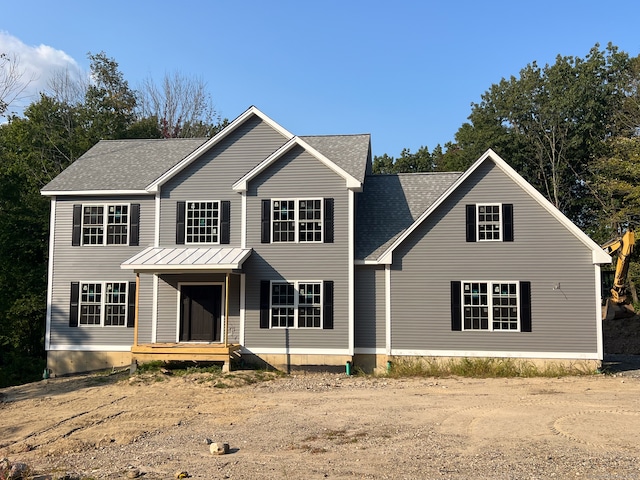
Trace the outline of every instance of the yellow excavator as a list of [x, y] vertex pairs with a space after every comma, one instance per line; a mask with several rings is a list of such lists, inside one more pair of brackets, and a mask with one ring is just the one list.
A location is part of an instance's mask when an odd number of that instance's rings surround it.
[[635, 311], [629, 298], [629, 293], [626, 286], [631, 254], [633, 252], [635, 241], [635, 231], [630, 227], [624, 234], [613, 239], [602, 245], [602, 248], [609, 254], [617, 254], [617, 261], [613, 285], [610, 291], [611, 296], [607, 298], [603, 310], [603, 320], [609, 320], [630, 317], [635, 315]]

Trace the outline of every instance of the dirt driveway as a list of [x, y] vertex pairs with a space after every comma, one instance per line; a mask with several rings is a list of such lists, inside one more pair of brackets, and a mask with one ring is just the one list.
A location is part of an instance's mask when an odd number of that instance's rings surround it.
[[[640, 379], [632, 376], [601, 376], [548, 379], [398, 379], [355, 377], [333, 374], [300, 374], [227, 389], [201, 375], [155, 379], [88, 376], [56, 379], [0, 390], [0, 456], [27, 463], [36, 472], [54, 479], [73, 472], [77, 478], [113, 479], [118, 478], [170, 479], [180, 470], [200, 479], [350, 479], [497, 478], [501, 479], [566, 478], [595, 479], [640, 478]], [[207, 440], [229, 443], [230, 454], [212, 457]], [[224, 385], [246, 381], [252, 373], [234, 372]]]

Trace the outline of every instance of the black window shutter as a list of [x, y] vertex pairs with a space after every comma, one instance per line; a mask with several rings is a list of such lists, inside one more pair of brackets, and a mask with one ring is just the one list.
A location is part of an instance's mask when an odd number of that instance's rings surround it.
[[262, 280], [260, 283], [260, 328], [269, 328], [270, 318], [270, 309], [269, 309], [271, 289], [270, 281], [266, 280]]
[[476, 242], [476, 204], [471, 205], [466, 205], [466, 242]]
[[76, 204], [73, 207], [73, 219], [72, 223], [73, 227], [72, 232], [72, 246], [80, 246], [81, 242], [82, 213], [82, 205]]
[[334, 281], [323, 281], [323, 329], [334, 329]]
[[508, 242], [513, 242], [514, 238], [513, 233], [513, 204], [502, 204], [503, 237], [503, 241]]
[[185, 244], [185, 213], [186, 203], [183, 201], [177, 201], [176, 222], [176, 245]]
[[334, 198], [324, 198], [324, 243], [334, 243]]
[[520, 327], [521, 332], [532, 332], [531, 307], [531, 282], [527, 281], [520, 281]]
[[71, 282], [70, 297], [69, 327], [78, 327], [79, 301], [79, 282]]
[[133, 328], [135, 325], [135, 315], [136, 293], [136, 282], [129, 282], [128, 291], [128, 303], [127, 326], [129, 328]]
[[140, 210], [140, 204], [131, 204], [130, 215], [129, 241], [129, 246], [139, 246], [139, 232]]
[[220, 235], [220, 244], [230, 244], [230, 201], [221, 201], [221, 212]]
[[451, 281], [451, 327], [452, 331], [462, 331], [462, 306], [461, 285], [461, 281]]
[[263, 199], [262, 202], [261, 225], [261, 243], [271, 243], [271, 199]]

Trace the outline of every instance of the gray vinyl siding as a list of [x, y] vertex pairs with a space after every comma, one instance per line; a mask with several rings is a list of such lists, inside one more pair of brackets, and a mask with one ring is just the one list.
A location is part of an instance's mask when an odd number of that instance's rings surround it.
[[386, 345], [385, 291], [385, 271], [384, 266], [357, 266], [355, 272], [355, 348], [378, 349], [384, 349]]
[[[91, 346], [130, 346], [133, 342], [134, 329], [125, 327], [105, 327], [87, 326], [69, 327], [70, 288], [71, 282], [136, 281], [135, 274], [128, 270], [121, 270], [120, 264], [153, 243], [154, 225], [154, 200], [152, 196], [123, 197], [75, 197], [57, 198], [54, 223], [53, 270], [50, 339], [52, 349], [57, 345], [71, 345], [91, 348]], [[140, 246], [72, 246], [72, 221], [74, 204], [99, 204], [102, 203], [140, 203]], [[140, 332], [144, 337], [151, 323], [151, 310], [153, 289], [151, 276], [142, 275], [140, 279], [139, 307]]]
[[203, 201], [208, 200], [221, 201], [230, 200], [230, 226], [231, 230], [230, 245], [239, 246], [241, 242], [241, 214], [242, 206], [240, 194], [232, 190], [233, 184], [280, 147], [288, 140], [258, 117], [254, 116], [241, 125], [236, 130], [183, 170], [161, 187], [161, 203], [160, 246], [176, 245], [176, 201]]
[[[179, 283], [225, 283], [225, 274], [216, 274], [212, 273], [202, 274], [194, 274], [166, 275], [160, 275], [158, 285], [158, 306], [156, 339], [157, 343], [171, 343], [177, 341], [177, 336], [179, 308]], [[230, 343], [238, 343], [240, 326], [240, 275], [231, 275], [230, 280], [229, 303], [229, 322], [228, 339]], [[224, 316], [224, 296], [221, 309]], [[220, 338], [224, 340], [224, 330]]]
[[[392, 345], [394, 349], [419, 350], [541, 352], [595, 353], [597, 349], [596, 290], [592, 252], [570, 232], [491, 162], [487, 161], [462, 184], [393, 254], [391, 282]], [[450, 281], [531, 281], [532, 332], [451, 331]], [[514, 212], [514, 242], [465, 242], [465, 205], [484, 202], [512, 203]]]
[[[246, 348], [279, 349], [287, 347], [299, 349], [345, 349], [349, 348], [348, 321], [348, 225], [349, 221], [348, 196], [345, 180], [300, 147], [295, 147], [249, 183], [247, 195], [247, 246], [254, 250], [244, 265], [246, 276], [246, 305], [245, 344]], [[315, 281], [334, 281], [334, 329], [259, 329], [260, 280]], [[308, 198], [334, 198], [334, 243], [261, 243], [261, 200], [274, 198], [285, 199]]]

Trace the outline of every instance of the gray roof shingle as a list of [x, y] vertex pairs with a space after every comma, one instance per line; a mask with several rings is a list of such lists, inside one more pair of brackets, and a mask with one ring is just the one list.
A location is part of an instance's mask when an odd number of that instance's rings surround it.
[[101, 191], [120, 190], [142, 190], [161, 175], [175, 165], [205, 142], [206, 138], [196, 139], [146, 139], [124, 140], [104, 140], [100, 141], [44, 187], [41, 192]]
[[300, 136], [300, 138], [359, 181], [364, 182], [365, 177], [369, 160], [370, 134], [356, 134], [354, 135], [334, 135], [312, 136]]
[[[143, 190], [155, 180], [203, 144], [208, 139], [156, 139], [104, 140], [100, 141], [44, 187], [41, 193], [56, 192], [109, 191], [120, 191]], [[363, 182], [369, 158], [369, 135], [335, 135], [331, 136], [312, 136], [300, 137], [305, 141], [358, 180]]]
[[457, 172], [443, 172], [441, 173], [414, 173], [386, 175], [370, 175], [366, 177], [363, 193], [359, 193], [357, 211], [356, 259], [365, 260], [375, 260], [424, 212], [458, 179], [461, 173]]

